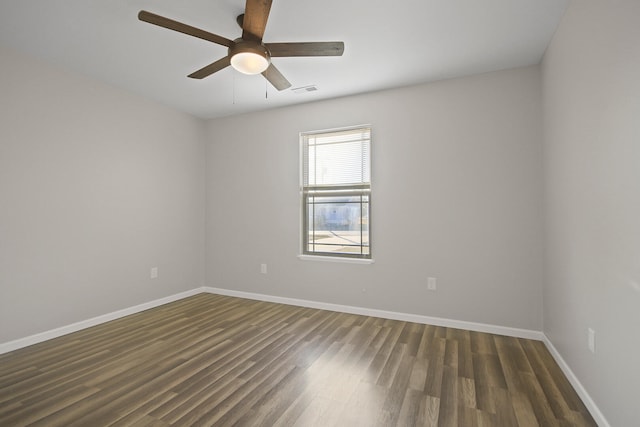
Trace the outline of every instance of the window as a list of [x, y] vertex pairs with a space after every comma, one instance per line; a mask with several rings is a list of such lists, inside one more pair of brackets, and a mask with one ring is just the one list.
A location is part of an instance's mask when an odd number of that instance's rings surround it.
[[316, 255], [347, 258], [371, 259], [370, 234], [371, 179], [370, 163], [371, 151], [370, 126], [359, 127], [330, 131], [301, 133], [301, 149], [302, 251], [303, 255]]

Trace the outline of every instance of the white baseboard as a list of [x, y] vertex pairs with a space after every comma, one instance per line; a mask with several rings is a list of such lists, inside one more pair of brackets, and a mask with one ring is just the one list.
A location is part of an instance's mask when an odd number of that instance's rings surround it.
[[210, 287], [204, 287], [205, 291], [210, 293], [243, 298], [311, 308], [377, 317], [394, 320], [407, 321], [417, 323], [461, 329], [536, 340], [542, 341], [544, 337], [543, 333], [539, 331], [472, 322], [435, 317], [359, 307], [283, 297]]
[[200, 293], [205, 292], [204, 288], [199, 288], [187, 291], [117, 311], [47, 331], [4, 343], [0, 343], [0, 354], [6, 353], [12, 351], [58, 337], [113, 320], [175, 301]]
[[587, 408], [598, 425], [600, 427], [610, 427], [609, 423], [577, 377], [552, 343], [545, 334], [543, 341], [551, 354]]

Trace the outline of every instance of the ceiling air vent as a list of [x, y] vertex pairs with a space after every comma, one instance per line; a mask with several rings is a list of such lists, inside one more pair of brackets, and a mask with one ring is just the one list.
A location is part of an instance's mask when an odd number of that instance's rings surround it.
[[299, 94], [316, 91], [319, 89], [314, 85], [307, 85], [309, 86], [305, 86], [291, 89], [294, 93]]

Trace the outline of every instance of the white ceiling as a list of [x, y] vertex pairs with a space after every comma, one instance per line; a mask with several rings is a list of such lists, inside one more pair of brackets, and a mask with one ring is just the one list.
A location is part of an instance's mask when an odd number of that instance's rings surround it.
[[297, 94], [290, 90], [278, 92], [260, 76], [244, 76], [229, 67], [203, 80], [188, 79], [188, 74], [226, 55], [225, 47], [139, 21], [136, 13], [145, 10], [233, 39], [242, 34], [234, 18], [245, 10], [243, 0], [0, 0], [0, 44], [157, 101], [203, 118], [218, 117], [281, 106], [509, 68], [539, 63], [569, 0], [274, 0], [264, 38], [265, 42], [313, 41], [345, 41], [345, 51], [342, 57], [306, 58], [274, 58], [273, 62], [292, 84], [292, 88], [316, 84], [318, 91]]

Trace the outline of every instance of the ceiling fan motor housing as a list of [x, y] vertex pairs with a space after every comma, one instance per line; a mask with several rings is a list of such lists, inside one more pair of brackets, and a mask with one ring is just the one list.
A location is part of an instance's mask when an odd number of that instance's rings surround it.
[[234, 40], [234, 44], [228, 49], [228, 55], [231, 57], [239, 53], [253, 53], [261, 56], [270, 62], [270, 53], [268, 49], [263, 44], [256, 41], [246, 40], [239, 38]]
[[231, 56], [235, 55], [236, 53], [247, 52], [255, 53], [266, 58], [270, 60], [270, 54], [267, 48], [263, 44], [256, 41], [249, 40], [245, 40], [240, 38], [234, 40], [233, 46], [229, 47], [228, 54]]

